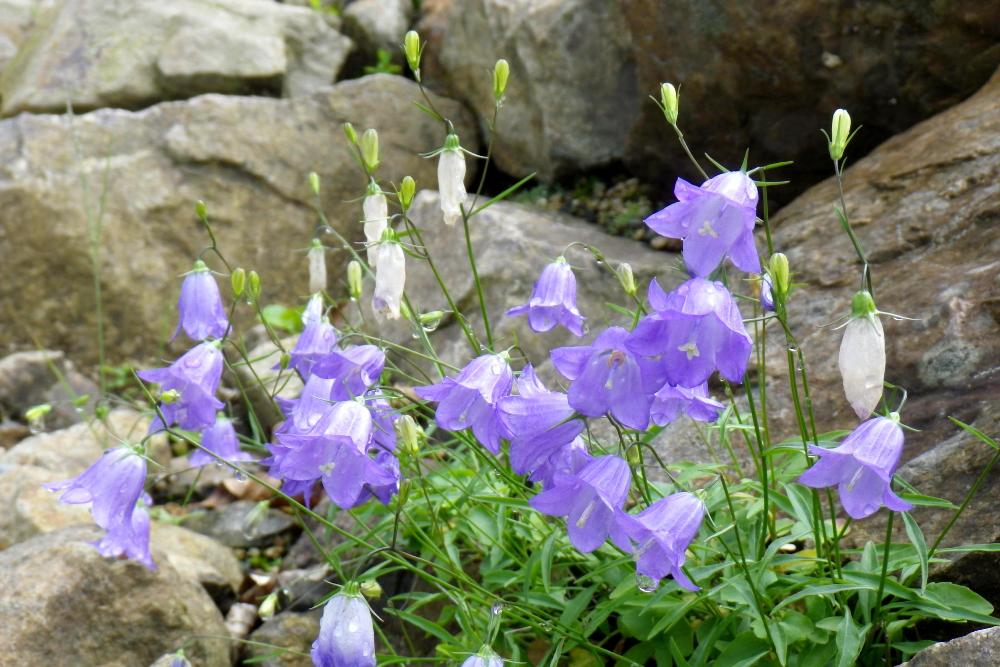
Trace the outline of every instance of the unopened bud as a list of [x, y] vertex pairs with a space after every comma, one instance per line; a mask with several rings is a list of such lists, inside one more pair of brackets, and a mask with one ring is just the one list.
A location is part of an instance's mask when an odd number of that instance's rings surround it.
[[248, 293], [251, 299], [255, 301], [259, 298], [261, 291], [261, 278], [255, 270], [251, 270], [248, 275]]
[[406, 33], [403, 46], [406, 59], [411, 70], [416, 74], [419, 73], [421, 56], [421, 42], [419, 34], [415, 30], [411, 30]]
[[398, 196], [401, 207], [404, 212], [408, 210], [415, 195], [416, 185], [414, 179], [409, 176], [404, 176], [400, 185]]
[[507, 85], [510, 71], [509, 63], [504, 59], [499, 59], [495, 65], [493, 75], [493, 89], [495, 99], [499, 102], [503, 96]]
[[400, 313], [403, 318], [412, 322], [413, 318], [412, 313], [409, 307], [405, 301], [401, 301], [400, 306]]
[[325, 249], [319, 239], [313, 239], [312, 244], [307, 254], [309, 275], [309, 287], [310, 293], [315, 293], [325, 291], [327, 284], [327, 276], [325, 256]]
[[346, 137], [351, 144], [357, 144], [358, 140], [358, 136], [353, 126], [350, 122], [345, 122], [342, 127]]
[[320, 180], [319, 175], [315, 172], [310, 172], [308, 177], [309, 183], [310, 188], [314, 195], [320, 195]]
[[282, 371], [289, 367], [291, 360], [291, 356], [289, 352], [284, 352], [280, 355], [279, 362], [279, 367]]
[[405, 479], [400, 482], [397, 497], [397, 507], [401, 507], [405, 505], [408, 499], [411, 487], [411, 483], [409, 479]]
[[422, 431], [414, 419], [411, 415], [406, 414], [401, 416], [396, 422], [396, 428], [400, 439], [402, 450], [410, 456], [418, 456]]
[[72, 402], [73, 406], [77, 408], [81, 408], [87, 405], [90, 399], [89, 394], [83, 394], [74, 398]]
[[641, 453], [638, 446], [631, 446], [626, 451], [626, 459], [629, 464], [633, 466], [637, 466], [641, 464], [642, 460]]
[[243, 295], [246, 285], [246, 272], [242, 267], [238, 267], [233, 270], [230, 276], [231, 285], [234, 296], [238, 298]]
[[274, 591], [267, 596], [261, 603], [258, 609], [258, 616], [262, 619], [272, 618], [277, 610], [278, 602], [278, 592]]
[[30, 423], [37, 423], [44, 419], [44, 417], [52, 411], [53, 407], [49, 404], [40, 404], [31, 407], [26, 410], [24, 414], [26, 421]]
[[632, 268], [629, 264], [624, 262], [620, 264], [616, 273], [623, 288], [627, 295], [631, 296], [635, 296], [637, 292], [636, 285]]
[[374, 579], [361, 582], [360, 587], [360, 591], [364, 597], [370, 600], [377, 600], [382, 596], [383, 590], [379, 583]]
[[161, 393], [160, 400], [163, 404], [168, 405], [175, 403], [179, 400], [181, 396], [180, 392], [175, 389], [171, 389]]
[[679, 111], [679, 94], [673, 84], [665, 82], [661, 84], [660, 92], [662, 108], [667, 121], [672, 125], [676, 125]]
[[436, 329], [440, 324], [446, 312], [439, 310], [433, 310], [419, 315], [418, 320], [420, 324], [425, 330], [432, 331]]
[[347, 277], [350, 297], [353, 301], [359, 299], [362, 293], [362, 283], [363, 273], [361, 264], [356, 260], [352, 260], [348, 263], [347, 270]]
[[376, 129], [367, 129], [362, 135], [360, 141], [360, 148], [363, 161], [367, 170], [370, 172], [376, 171], [379, 165], [379, 138]]
[[780, 252], [772, 255], [769, 261], [769, 275], [771, 276], [772, 288], [783, 298], [788, 292], [790, 285], [790, 274], [788, 258], [785, 254]]
[[846, 148], [850, 136], [851, 128], [851, 119], [847, 111], [843, 109], [837, 109], [834, 113], [832, 118], [831, 131], [829, 145], [829, 152], [832, 159], [836, 161], [841, 159]]

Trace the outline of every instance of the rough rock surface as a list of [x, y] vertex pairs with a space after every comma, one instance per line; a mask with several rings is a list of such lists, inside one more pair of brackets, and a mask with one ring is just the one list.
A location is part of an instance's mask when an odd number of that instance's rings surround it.
[[916, 654], [907, 663], [903, 663], [898, 667], [991, 667], [1000, 663], [1000, 628], [995, 627], [977, 631], [956, 639], [934, 645]]
[[183, 578], [163, 557], [156, 557], [159, 567], [154, 572], [133, 561], [104, 559], [88, 542], [98, 538], [95, 528], [72, 527], [30, 539], [0, 553], [0, 615], [0, 653], [9, 664], [65, 666], [90, 665], [127, 666], [149, 664], [159, 656], [182, 646], [194, 664], [210, 667], [230, 666], [229, 642], [223, 638], [226, 632], [219, 610], [200, 586]]
[[58, 495], [43, 488], [42, 484], [66, 478], [62, 473], [34, 466], [24, 465], [0, 465], [0, 505], [5, 509], [0, 514], [0, 551], [31, 537], [69, 526], [92, 523], [88, 506], [63, 504], [58, 502]]
[[70, 0], [38, 8], [21, 47], [0, 76], [1, 111], [5, 116], [23, 112], [60, 112], [70, 104], [78, 111], [106, 107], [139, 108], [167, 99], [190, 97], [207, 92], [242, 93], [261, 91], [291, 95], [306, 94], [333, 83], [351, 48], [351, 41], [328, 25], [319, 14], [305, 8], [289, 7], [267, 0], [244, 0], [239, 3], [217, 3], [206, 0]]
[[387, 50], [398, 62], [403, 63], [401, 44], [413, 18], [413, 4], [411, 0], [355, 0], [344, 9], [343, 16], [344, 32], [350, 36], [370, 57], [379, 49]]
[[85, 396], [97, 397], [98, 389], [95, 384], [80, 374], [62, 352], [45, 350], [16, 353], [0, 359], [0, 410], [23, 419], [25, 411], [33, 406], [45, 403], [52, 406], [51, 412], [44, 417], [43, 424], [46, 430], [62, 428], [80, 421], [84, 418], [84, 410], [77, 410], [73, 403], [74, 399]]
[[[419, 96], [413, 83], [399, 76], [375, 75], [338, 84], [324, 93], [286, 100], [210, 95], [183, 102], [166, 103], [138, 112], [103, 110], [77, 117], [24, 115], [0, 122], [0, 259], [9, 283], [0, 293], [0, 313], [18, 312], [18, 323], [0, 316], [0, 346], [32, 345], [22, 331], [31, 330], [42, 345], [66, 351], [69, 357], [88, 363], [96, 359], [94, 298], [90, 260], [88, 212], [96, 217], [106, 183], [101, 231], [102, 280], [107, 348], [115, 359], [145, 358], [157, 351], [173, 331], [178, 280], [210, 240], [192, 212], [195, 200], [206, 200], [220, 248], [233, 265], [256, 269], [262, 277], [264, 302], [295, 303], [306, 291], [307, 272], [303, 252], [317, 223], [306, 174], [314, 170], [322, 177], [322, 203], [331, 223], [352, 239], [360, 237], [360, 205], [349, 201], [364, 189], [364, 178], [348, 154], [340, 123], [379, 128], [382, 147], [381, 180], [398, 183], [406, 173], [425, 185], [436, 181], [435, 164], [416, 155], [442, 144], [442, 128], [408, 104]], [[473, 149], [475, 136], [470, 115], [455, 103], [438, 97], [434, 103], [452, 118]], [[340, 276], [339, 255], [330, 253], [330, 275]], [[180, 351], [187, 342], [180, 339], [173, 349]], [[208, 256], [212, 268], [225, 268]], [[238, 312], [250, 318], [248, 307]]]
[[244, 579], [244, 574], [238, 561], [230, 548], [213, 539], [183, 527], [154, 521], [151, 528], [151, 548], [156, 552], [162, 552], [167, 560], [186, 580], [199, 582], [217, 602], [238, 592]]
[[296, 522], [287, 514], [270, 508], [258, 509], [257, 503], [246, 501], [238, 501], [223, 506], [219, 510], [192, 513], [188, 515], [185, 524], [190, 529], [211, 537], [230, 547], [241, 548], [271, 544], [280, 536], [294, 530]]
[[42, 6], [51, 4], [54, 0], [0, 0], [0, 73], [14, 57], [32, 26], [39, 10]]
[[255, 659], [254, 664], [264, 667], [309, 667], [313, 664], [309, 655], [312, 644], [318, 634], [321, 614], [320, 610], [306, 613], [284, 612], [267, 620], [250, 635], [250, 641], [263, 643], [270, 646], [258, 646], [248, 645], [246, 657]]

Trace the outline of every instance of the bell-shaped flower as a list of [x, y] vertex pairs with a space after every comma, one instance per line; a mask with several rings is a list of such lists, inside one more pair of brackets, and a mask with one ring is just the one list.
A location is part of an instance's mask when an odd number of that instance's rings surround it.
[[498, 655], [488, 646], [484, 646], [475, 654], [470, 656], [462, 663], [461, 667], [503, 667], [503, 659]]
[[321, 618], [319, 635], [312, 645], [311, 656], [313, 663], [316, 667], [376, 667], [374, 629], [370, 609], [355, 584], [348, 584], [343, 591], [332, 597], [326, 604]]
[[505, 357], [498, 354], [485, 354], [473, 360], [455, 377], [448, 377], [436, 384], [414, 388], [417, 395], [426, 400], [437, 402], [436, 423], [445, 431], [456, 432], [470, 428], [481, 444], [494, 454], [500, 453], [500, 440], [504, 433], [497, 411], [497, 403], [504, 397], [510, 394], [513, 382], [513, 374]]
[[[338, 333], [325, 317], [323, 311], [323, 296], [317, 292], [310, 299], [302, 316], [304, 328], [290, 353], [289, 367], [298, 372], [302, 378], [308, 380], [317, 361], [325, 357], [333, 352], [338, 338]], [[277, 370], [280, 366], [276, 364], [273, 369]]]
[[375, 247], [375, 286], [372, 301], [372, 308], [376, 313], [391, 319], [399, 319], [405, 283], [405, 254], [402, 247], [396, 240], [384, 240]]
[[365, 396], [365, 404], [372, 416], [373, 424], [372, 442], [386, 452], [394, 452], [397, 447], [397, 439], [395, 423], [399, 416], [398, 412], [394, 409], [384, 395], [377, 390], [367, 392]]
[[45, 488], [52, 491], [61, 492], [60, 501], [69, 504], [91, 504], [91, 514], [96, 524], [106, 531], [105, 537], [95, 545], [103, 555], [110, 556], [126, 555], [144, 564], [151, 569], [155, 568], [149, 553], [149, 520], [145, 511], [137, 508], [137, 503], [142, 496], [146, 477], [146, 460], [127, 445], [106, 450], [98, 460], [76, 478], [45, 484]]
[[624, 530], [635, 544], [634, 555], [638, 573], [656, 582], [671, 574], [681, 588], [694, 591], [699, 589], [685, 574], [682, 569], [685, 559], [685, 552], [699, 530], [705, 511], [704, 504], [695, 495], [685, 492], [680, 492], [658, 500], [636, 516], [622, 514], [618, 516]]
[[364, 222], [364, 230], [367, 248], [367, 260], [370, 267], [374, 269], [378, 264], [379, 258], [375, 250], [382, 239], [383, 233], [388, 229], [388, 206], [386, 198], [373, 180], [362, 203]]
[[674, 193], [678, 201], [646, 218], [645, 223], [656, 232], [665, 237], [683, 239], [683, 257], [688, 270], [695, 276], [708, 277], [727, 256], [737, 268], [750, 273], [759, 273], [761, 269], [753, 235], [758, 197], [754, 181], [742, 171], [723, 173], [708, 180], [698, 187], [680, 178], [676, 181]]
[[540, 483], [546, 489], [553, 487], [560, 476], [575, 475], [595, 458], [589, 454], [586, 444], [581, 437], [576, 437], [570, 443], [559, 447], [546, 459], [540, 462], [533, 462], [531, 466], [531, 473], [528, 478], [530, 481]]
[[851, 406], [860, 419], [865, 419], [874, 411], [882, 397], [886, 362], [885, 341], [884, 332], [873, 299], [866, 290], [855, 294], [852, 303], [852, 316], [846, 325], [840, 348], [838, 363], [843, 382], [844, 392]]
[[760, 288], [759, 299], [763, 311], [768, 312], [773, 312], [775, 308], [773, 296], [773, 285], [771, 277], [767, 274], [762, 274], [760, 282]]
[[864, 422], [848, 435], [838, 447], [831, 449], [809, 446], [809, 452], [821, 458], [798, 479], [799, 483], [815, 488], [821, 488], [837, 486], [841, 502], [848, 515], [857, 520], [865, 518], [876, 512], [883, 505], [894, 511], [908, 511], [913, 507], [894, 493], [891, 488], [892, 477], [898, 464], [904, 444], [904, 433], [898, 421], [898, 415], [894, 414], [889, 418], [875, 417]]
[[548, 515], [566, 517], [570, 542], [583, 553], [595, 551], [609, 536], [618, 547], [628, 550], [630, 547], [627, 536], [622, 529], [617, 516], [628, 494], [630, 482], [630, 472], [627, 462], [616, 456], [600, 456], [583, 466], [576, 474], [556, 476], [553, 486], [533, 497], [529, 502], [534, 509]]
[[226, 334], [229, 324], [216, 280], [203, 261], [199, 260], [183, 280], [178, 304], [179, 321], [173, 336], [176, 337], [182, 328], [187, 336], [194, 341], [202, 341], [208, 338], [221, 338]]
[[[201, 445], [204, 449], [214, 453], [223, 459], [230, 462], [247, 461], [253, 460], [253, 456], [247, 452], [241, 450], [236, 432], [231, 421], [220, 413], [217, 417], [214, 424], [201, 432]], [[198, 467], [210, 463], [216, 463], [217, 459], [201, 449], [197, 449], [190, 453], [188, 458], [191, 466]]]
[[323, 292], [327, 286], [326, 249], [318, 239], [314, 239], [307, 255], [309, 282], [309, 291], [316, 294]]
[[527, 304], [510, 309], [506, 313], [507, 317], [527, 315], [530, 328], [536, 332], [548, 332], [559, 324], [578, 337], [583, 335], [583, 325], [584, 319], [577, 308], [576, 301], [576, 280], [571, 267], [561, 256], [554, 262], [546, 266], [535, 285]]
[[359, 345], [337, 350], [317, 361], [313, 368], [313, 373], [323, 378], [329, 378], [335, 380], [331, 390], [331, 399], [336, 400], [347, 400], [364, 395], [379, 379], [385, 366], [385, 353], [375, 345]]
[[661, 426], [674, 422], [680, 415], [685, 414], [693, 420], [703, 422], [712, 422], [716, 421], [724, 408], [723, 404], [711, 398], [708, 393], [707, 382], [692, 388], [671, 385], [667, 383], [654, 394], [650, 412], [651, 418], [654, 423]]
[[466, 191], [464, 182], [466, 171], [465, 158], [460, 145], [458, 136], [450, 133], [446, 138], [445, 145], [439, 154], [438, 171], [438, 184], [440, 204], [444, 221], [448, 225], [453, 225], [462, 218], [461, 206], [465, 203]]
[[551, 359], [557, 370], [571, 382], [568, 392], [568, 404], [583, 415], [597, 417], [609, 413], [626, 427], [643, 431], [649, 424], [650, 395], [662, 384], [656, 365], [638, 357], [625, 346], [630, 333], [620, 327], [610, 327], [599, 335], [591, 345], [556, 348], [551, 351]]
[[740, 312], [731, 294], [721, 283], [693, 277], [666, 295], [655, 279], [649, 285], [648, 300], [654, 312], [643, 318], [629, 337], [626, 347], [634, 353], [659, 359], [667, 381], [674, 386], [696, 387], [706, 382], [714, 371], [718, 370], [723, 377], [734, 382], [742, 381], [750, 356], [752, 344], [744, 326]]
[[165, 425], [157, 414], [150, 426], [150, 433], [156, 432], [171, 424], [175, 424], [181, 428], [194, 431], [199, 431], [214, 424], [216, 414], [224, 405], [215, 396], [220, 383], [223, 366], [223, 356], [217, 344], [204, 342], [191, 349], [168, 367], [141, 371], [136, 373], [143, 381], [159, 384], [163, 391], [176, 391], [180, 396], [175, 400], [160, 403], [160, 409], [166, 421]]

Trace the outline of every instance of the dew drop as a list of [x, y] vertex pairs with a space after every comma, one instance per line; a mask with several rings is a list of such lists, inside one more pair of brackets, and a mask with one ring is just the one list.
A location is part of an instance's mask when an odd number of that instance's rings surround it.
[[637, 572], [636, 575], [636, 581], [637, 587], [641, 592], [648, 593], [653, 593], [659, 588], [660, 582], [657, 580]]

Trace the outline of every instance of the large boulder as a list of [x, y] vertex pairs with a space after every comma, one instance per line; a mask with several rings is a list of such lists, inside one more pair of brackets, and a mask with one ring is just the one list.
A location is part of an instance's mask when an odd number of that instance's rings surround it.
[[69, 105], [79, 111], [105, 107], [139, 108], [167, 99], [183, 98], [209, 92], [244, 93], [262, 91], [289, 96], [309, 93], [333, 83], [350, 50], [352, 42], [332, 28], [317, 12], [264, 0], [220, 4], [205, 0], [176, 0], [166, 3], [155, 0], [68, 0], [34, 8], [34, 21], [17, 53], [0, 76], [0, 110], [5, 116], [23, 112], [61, 112]]
[[991, 667], [1000, 663], [1000, 628], [995, 627], [980, 630], [950, 641], [935, 644], [915, 654], [908, 662], [903, 663], [898, 667]]
[[89, 542], [98, 538], [98, 530], [85, 527], [73, 527], [37, 536], [0, 553], [0, 628], [0, 653], [9, 664], [62, 666], [93, 665], [121, 666], [148, 665], [162, 654], [182, 647], [195, 664], [211, 667], [228, 667], [231, 663], [223, 618], [210, 597], [198, 584], [183, 578], [165, 558], [153, 552], [159, 568], [152, 572], [137, 562], [103, 558]]
[[0, 359], [0, 411], [23, 419], [25, 412], [34, 405], [47, 404], [51, 406], [51, 412], [39, 423], [34, 424], [34, 428], [58, 429], [81, 421], [90, 410], [92, 403], [89, 399], [78, 405], [76, 401], [83, 398], [96, 399], [99, 392], [96, 385], [78, 372], [73, 364], [62, 352], [47, 350], [32, 350], [13, 354]]
[[[408, 104], [419, 97], [415, 85], [402, 77], [375, 75], [338, 84], [326, 92], [287, 100], [211, 95], [182, 102], [164, 103], [139, 112], [103, 110], [76, 117], [23, 115], [0, 122], [0, 261], [8, 281], [0, 294], [0, 312], [18, 314], [17, 318], [0, 317], [0, 347], [48, 345], [84, 362], [97, 361], [96, 309], [91, 261], [86, 250], [92, 237], [98, 238], [106, 349], [110, 361], [155, 355], [173, 330], [179, 279], [210, 240], [193, 213], [193, 201], [206, 200], [219, 247], [231, 264], [255, 269], [261, 274], [265, 303], [276, 300], [292, 304], [308, 291], [304, 252], [318, 221], [306, 174], [315, 170], [323, 181], [321, 202], [332, 225], [351, 239], [360, 238], [360, 204], [350, 201], [364, 191], [365, 179], [348, 153], [341, 126], [344, 121], [378, 129], [382, 140], [382, 182], [398, 182], [407, 173], [424, 185], [435, 182], [435, 164], [416, 155], [442, 144], [442, 128]], [[450, 117], [473, 149], [475, 133], [470, 115], [455, 102], [436, 97], [434, 104]], [[237, 311], [243, 322], [253, 316], [248, 307]], [[206, 258], [214, 268], [225, 268], [210, 254]], [[331, 275], [340, 275], [338, 265], [331, 264]]]

